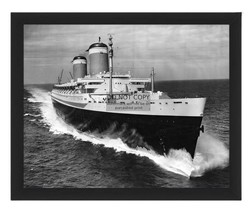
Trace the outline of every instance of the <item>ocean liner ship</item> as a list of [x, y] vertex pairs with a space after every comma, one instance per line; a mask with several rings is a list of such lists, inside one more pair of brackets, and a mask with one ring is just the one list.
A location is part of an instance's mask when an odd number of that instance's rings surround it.
[[[64, 118], [66, 122], [71, 124], [79, 130], [86, 132], [91, 131], [97, 131], [101, 133], [108, 131], [116, 133], [128, 146], [135, 148], [142, 147], [153, 150], [162, 155], [167, 155], [170, 149], [184, 149], [189, 152], [192, 158], [194, 157], [198, 136], [205, 129], [201, 125], [206, 98], [170, 98], [165, 92], [155, 91], [154, 86], [154, 69], [151, 73], [151, 77], [147, 78], [133, 78], [130, 73], [122, 74], [113, 71], [113, 42], [110, 35], [108, 45], [101, 42], [100, 37], [98, 42], [91, 45], [87, 51], [87, 56], [79, 55], [74, 57], [72, 61], [73, 67], [73, 73], [72, 78], [69, 82], [61, 83], [62, 73], [58, 80], [58, 83], [54, 85], [50, 94], [54, 106], [57, 112]], [[147, 90], [147, 85], [151, 85], [151, 89]], [[87, 71], [87, 64], [89, 67]]]

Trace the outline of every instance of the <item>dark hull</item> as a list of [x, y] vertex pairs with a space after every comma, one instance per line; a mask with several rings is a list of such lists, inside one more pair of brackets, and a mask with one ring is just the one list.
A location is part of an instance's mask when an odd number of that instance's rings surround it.
[[93, 111], [78, 109], [64, 105], [53, 100], [53, 103], [57, 113], [63, 117], [67, 123], [74, 125], [78, 130], [85, 131], [94, 131], [101, 136], [107, 134], [111, 137], [120, 137], [129, 147], [135, 148], [138, 146], [153, 149], [160, 154], [168, 153], [169, 149], [185, 149], [190, 153], [193, 159], [198, 137], [200, 132], [200, 128], [202, 117], [168, 116], [155, 116], [120, 114]]

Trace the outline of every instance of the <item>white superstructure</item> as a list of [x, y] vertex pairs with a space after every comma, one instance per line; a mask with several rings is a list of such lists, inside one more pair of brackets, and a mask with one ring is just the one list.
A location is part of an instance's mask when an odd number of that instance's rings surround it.
[[203, 112], [206, 99], [204, 98], [184, 98], [172, 99], [162, 92], [154, 92], [145, 90], [146, 84], [151, 82], [151, 78], [132, 78], [129, 74], [125, 75], [113, 75], [112, 84], [113, 94], [111, 99], [109, 93], [110, 84], [109, 73], [105, 74], [100, 74], [93, 77], [86, 76], [83, 78], [79, 78], [76, 82], [57, 85], [54, 88], [51, 93], [52, 98], [61, 103], [73, 107], [87, 110], [129, 114], [159, 115], [180, 116], [203, 116]]

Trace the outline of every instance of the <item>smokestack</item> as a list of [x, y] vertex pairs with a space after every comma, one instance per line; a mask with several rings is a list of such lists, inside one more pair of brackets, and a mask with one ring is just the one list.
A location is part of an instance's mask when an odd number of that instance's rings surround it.
[[78, 78], [84, 78], [87, 74], [87, 62], [85, 57], [81, 56], [75, 56], [73, 60], [72, 59], [73, 69], [73, 77], [74, 81], [77, 81]]

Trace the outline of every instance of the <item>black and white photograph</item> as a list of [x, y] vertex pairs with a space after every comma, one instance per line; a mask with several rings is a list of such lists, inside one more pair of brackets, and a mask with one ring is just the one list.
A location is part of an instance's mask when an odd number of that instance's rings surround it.
[[35, 187], [56, 188], [65, 187], [88, 188], [97, 187], [101, 188], [112, 187], [164, 187], [168, 188], [177, 187], [187, 188], [206, 187], [229, 187], [228, 157], [229, 133], [229, 25], [126, 25], [24, 25], [24, 187]]
[[24, 23], [23, 28], [23, 173], [23, 190], [44, 189], [122, 189], [189, 189], [227, 189], [231, 187], [230, 136], [230, 24], [108, 24], [28, 24]]

